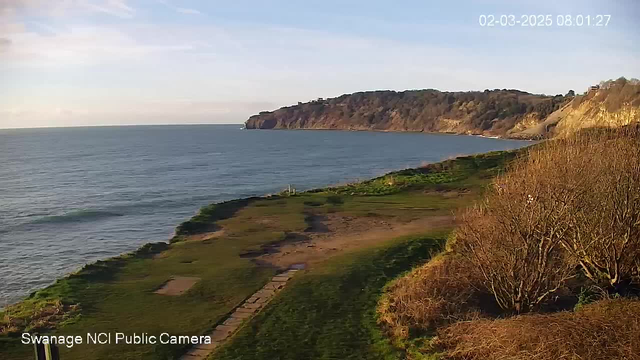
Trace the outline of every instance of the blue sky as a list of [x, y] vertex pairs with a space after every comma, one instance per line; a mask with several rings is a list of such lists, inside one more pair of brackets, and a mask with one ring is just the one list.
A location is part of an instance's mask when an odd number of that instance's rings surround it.
[[[320, 97], [331, 97], [362, 90], [435, 88], [442, 90], [479, 90], [498, 88], [515, 88], [537, 93], [566, 93], [570, 88], [581, 92], [590, 84], [619, 76], [640, 77], [640, 1], [481, 0], [477, 1], [333, 1], [111, 0], [0, 0], [0, 128], [19, 127], [186, 123], [240, 123], [254, 113]], [[556, 15], [612, 15], [607, 27], [481, 27], [478, 22], [480, 14], [552, 15], [555, 23]]]

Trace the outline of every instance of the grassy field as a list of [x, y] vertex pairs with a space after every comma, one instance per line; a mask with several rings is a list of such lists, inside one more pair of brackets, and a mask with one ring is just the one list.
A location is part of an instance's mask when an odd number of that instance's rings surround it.
[[[476, 199], [490, 179], [503, 168], [505, 162], [516, 155], [512, 152], [501, 152], [455, 159], [423, 168], [392, 173], [380, 178], [343, 187], [322, 189], [292, 196], [277, 196], [234, 201], [204, 208], [201, 213], [178, 228], [178, 234], [170, 244], [147, 246], [135, 253], [92, 264], [0, 313], [0, 359], [32, 359], [32, 347], [21, 345], [18, 337], [22, 330], [48, 332], [55, 334], [85, 334], [89, 332], [162, 333], [189, 335], [205, 334], [222, 321], [228, 313], [267, 282], [277, 269], [261, 266], [242, 255], [291, 238], [291, 234], [302, 234], [310, 226], [308, 214], [332, 214], [355, 217], [378, 217], [400, 222], [433, 215], [445, 214]], [[377, 293], [384, 282], [413, 263], [427, 258], [434, 239], [425, 242], [415, 239], [397, 242], [398, 247], [376, 249], [335, 260], [294, 281], [286, 293], [303, 301], [304, 308], [295, 307], [293, 302], [283, 302], [283, 308], [271, 308], [256, 320], [267, 328], [274, 328], [270, 322], [287, 312], [294, 313], [286, 328], [289, 333], [285, 341], [325, 342], [301, 358], [345, 357], [347, 347], [355, 354], [354, 347], [364, 346], [361, 359], [386, 352], [371, 317]], [[168, 359], [184, 350], [180, 347], [160, 346], [81, 346], [60, 350], [63, 360], [86, 359]], [[182, 296], [161, 296], [153, 293], [173, 276], [190, 276], [202, 279]], [[254, 331], [241, 333], [237, 341], [253, 341], [264, 333]], [[216, 238], [201, 237], [202, 232], [221, 231]], [[337, 313], [335, 326], [325, 321], [332, 312]], [[260, 340], [265, 356], [272, 353], [268, 345]], [[234, 347], [228, 347], [225, 357], [233, 359]], [[302, 317], [295, 311], [304, 311], [309, 318]], [[319, 292], [327, 296], [314, 298]]]
[[375, 316], [375, 306], [385, 284], [399, 274], [428, 259], [429, 255], [437, 251], [445, 241], [446, 234], [419, 235], [390, 240], [380, 246], [347, 254], [328, 260], [325, 264], [297, 277], [250, 323], [239, 331], [231, 341], [219, 350], [213, 358], [226, 360], [237, 359], [277, 359], [286, 360], [309, 359], [395, 359], [399, 356], [377, 327]]

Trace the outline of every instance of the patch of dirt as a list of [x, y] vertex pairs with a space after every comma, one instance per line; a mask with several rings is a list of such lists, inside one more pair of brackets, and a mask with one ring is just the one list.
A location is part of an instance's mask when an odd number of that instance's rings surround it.
[[447, 189], [440, 189], [432, 190], [434, 189], [429, 189], [422, 192], [425, 194], [431, 194], [438, 195], [444, 198], [454, 198], [469, 194], [471, 192], [467, 189], [457, 189], [453, 190]]
[[305, 220], [309, 226], [305, 229], [305, 233], [313, 232], [316, 233], [326, 233], [330, 231], [328, 227], [325, 223], [328, 217], [319, 215], [307, 214]]
[[198, 277], [192, 277], [174, 276], [162, 286], [157, 290], [154, 293], [162, 295], [177, 296], [181, 295], [187, 291], [197, 283], [201, 279]]
[[267, 254], [278, 253], [282, 247], [288, 244], [308, 241], [310, 237], [306, 235], [293, 232], [288, 232], [283, 240], [263, 245], [258, 249], [250, 250], [240, 254], [240, 258], [249, 258], [254, 259]]
[[386, 218], [366, 217], [353, 217], [336, 214], [329, 214], [325, 216], [313, 216], [308, 221], [311, 225], [305, 233], [307, 240], [284, 242], [276, 248], [253, 257], [256, 262], [264, 265], [282, 268], [289, 268], [295, 264], [304, 264], [311, 265], [327, 258], [348, 250], [368, 247], [395, 237], [428, 231], [440, 228], [452, 227], [454, 223], [453, 216], [448, 215], [442, 216], [431, 216], [408, 222], [403, 223]]
[[[216, 239], [225, 235], [225, 229], [220, 229], [220, 230], [187, 236], [184, 241], [199, 241], [204, 243], [208, 243], [214, 239]], [[153, 255], [153, 259], [162, 259], [168, 256], [167, 252], [160, 252], [160, 253]]]
[[[187, 236], [184, 241], [199, 241], [207, 243], [214, 239], [221, 237], [225, 235], [225, 229], [220, 229], [220, 230]], [[162, 259], [168, 256], [167, 252], [164, 251], [153, 255], [152, 259]]]

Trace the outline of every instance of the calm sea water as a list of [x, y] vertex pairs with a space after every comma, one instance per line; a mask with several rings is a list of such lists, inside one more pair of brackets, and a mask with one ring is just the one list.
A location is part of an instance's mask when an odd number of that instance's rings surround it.
[[212, 125], [208, 126], [160, 126], [0, 130], [0, 307], [18, 300], [33, 290], [45, 286], [86, 263], [134, 250], [144, 243], [169, 240], [177, 224], [187, 219], [205, 204], [234, 198], [278, 192], [291, 182], [300, 190], [372, 177], [392, 170], [416, 166], [458, 155], [521, 147], [527, 142], [460, 136], [396, 133], [323, 131], [272, 131], [240, 130], [240, 125]]

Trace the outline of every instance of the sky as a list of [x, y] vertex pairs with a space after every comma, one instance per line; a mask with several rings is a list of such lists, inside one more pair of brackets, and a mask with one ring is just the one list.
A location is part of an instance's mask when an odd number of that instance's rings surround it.
[[[516, 0], [437, 1], [423, 0], [289, 0], [0, 0], [0, 128], [151, 124], [242, 123], [252, 114], [322, 97], [327, 98], [358, 91], [436, 88], [445, 91], [463, 91], [501, 88], [518, 89], [534, 93], [565, 94], [570, 88], [580, 92], [599, 81], [617, 77], [640, 78], [640, 1], [630, 0]], [[522, 15], [552, 14], [554, 24], [548, 27], [480, 26], [480, 15], [494, 15], [497, 21], [502, 14], [513, 14], [518, 21]], [[558, 26], [557, 15], [590, 16], [611, 15], [608, 26]]]

